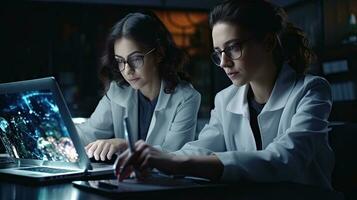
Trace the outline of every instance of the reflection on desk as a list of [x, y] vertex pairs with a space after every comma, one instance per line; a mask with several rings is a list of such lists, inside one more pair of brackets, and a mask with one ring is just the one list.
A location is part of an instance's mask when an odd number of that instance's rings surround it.
[[[299, 184], [289, 183], [239, 183], [241, 184], [228, 185], [223, 187], [211, 188], [202, 188], [198, 190], [193, 189], [189, 189], [181, 191], [142, 193], [133, 194], [132, 198], [128, 197], [125, 199], [138, 199], [138, 197], [143, 197], [151, 199], [156, 198], [160, 199], [169, 198], [170, 200], [179, 199], [232, 199], [236, 200], [243, 199], [260, 199], [267, 200], [271, 199], [276, 200], [296, 199], [313, 200], [319, 199], [330, 200], [343, 200], [343, 195], [338, 192]], [[120, 198], [120, 194], [100, 194], [93, 191], [81, 190], [73, 186], [72, 183], [53, 184], [51, 185], [33, 186], [16, 183], [11, 183], [0, 180], [0, 199], [53, 199], [64, 199], [68, 200], [83, 199], [97, 199], [99, 200], [111, 198]]]
[[71, 183], [56, 184], [37, 186], [24, 185], [16, 183], [6, 183], [2, 181], [0, 183], [0, 199], [8, 199], [33, 200], [31, 199], [38, 200], [46, 200], [59, 199], [68, 200], [85, 199], [89, 200], [90, 199], [99, 199], [97, 200], [108, 199], [106, 198], [95, 194], [83, 192], [78, 189], [73, 187]]

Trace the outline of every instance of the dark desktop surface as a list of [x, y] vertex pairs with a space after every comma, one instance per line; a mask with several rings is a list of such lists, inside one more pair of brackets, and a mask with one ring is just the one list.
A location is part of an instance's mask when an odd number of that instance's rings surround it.
[[243, 183], [226, 185], [214, 187], [190, 188], [182, 190], [143, 192], [139, 192], [123, 196], [119, 193], [99, 193], [94, 190], [88, 189], [80, 189], [74, 186], [69, 182], [54, 184], [33, 185], [29, 183], [25, 184], [14, 181], [0, 179], [0, 199], [77, 199], [99, 199], [97, 200], [114, 198], [123, 199], [137, 199], [139, 198], [152, 199], [156, 198], [161, 199], [169, 198], [170, 200], [179, 199], [236, 199], [258, 199], [272, 199], [276, 200], [285, 199], [302, 199], [307, 200], [312, 199], [337, 200], [344, 199], [343, 194], [338, 192], [305, 185], [290, 183]]

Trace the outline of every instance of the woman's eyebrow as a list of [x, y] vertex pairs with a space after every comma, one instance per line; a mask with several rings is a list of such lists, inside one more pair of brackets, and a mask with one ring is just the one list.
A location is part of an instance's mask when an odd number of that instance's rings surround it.
[[[238, 42], [241, 40], [237, 38], [233, 38], [235, 39], [231, 39], [225, 42], [224, 41], [223, 48], [224, 48], [232, 44], [233, 43]], [[222, 50], [218, 47], [215, 47], [212, 49], [217, 50]]]
[[224, 43], [223, 46], [225, 47], [230, 45], [230, 44], [239, 42], [241, 39], [235, 38], [230, 40], [229, 40]]
[[132, 52], [126, 57], [129, 57], [133, 55], [134, 54], [143, 54], [141, 51], [137, 50]]
[[[142, 52], [138, 50], [132, 52], [126, 57], [129, 57], [134, 54], [138, 54], [136, 53], [142, 54]], [[125, 57], [115, 54], [114, 56], [117, 58], [123, 58]]]

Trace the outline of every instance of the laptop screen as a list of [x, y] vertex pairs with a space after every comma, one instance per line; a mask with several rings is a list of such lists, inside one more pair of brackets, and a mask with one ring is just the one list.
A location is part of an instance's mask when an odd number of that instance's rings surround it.
[[0, 94], [0, 137], [6, 149], [11, 156], [22, 159], [32, 159], [48, 161], [77, 162], [79, 158], [64, 122], [60, 113], [53, 94], [50, 90], [44, 89], [46, 90], [38, 90], [15, 93]]

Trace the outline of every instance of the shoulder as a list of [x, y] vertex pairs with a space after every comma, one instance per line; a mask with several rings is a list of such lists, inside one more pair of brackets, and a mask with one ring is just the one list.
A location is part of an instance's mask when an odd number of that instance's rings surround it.
[[317, 90], [321, 92], [330, 92], [330, 85], [328, 81], [325, 78], [318, 76], [307, 74], [309, 75], [305, 75], [298, 78], [296, 86], [302, 91]]
[[309, 74], [304, 76], [304, 84], [307, 85], [322, 85], [329, 86], [329, 85], [328, 81], [324, 78], [319, 76], [311, 75], [310, 76]]
[[110, 84], [109, 88], [106, 93], [106, 96], [110, 99], [118, 99], [123, 100], [123, 98], [127, 97], [132, 95], [134, 89], [131, 87], [127, 85], [119, 85], [116, 81], [112, 81]]
[[296, 82], [294, 90], [292, 92], [292, 96], [291, 94], [290, 99], [295, 101], [300, 104], [310, 102], [310, 103], [314, 101], [325, 102], [329, 102], [327, 103], [332, 104], [332, 95], [330, 86], [327, 80], [322, 77], [318, 76], [310, 75], [305, 75], [299, 77]]
[[220, 101], [223, 105], [227, 105], [230, 100], [236, 95], [238, 91], [243, 90], [243, 87], [246, 87], [244, 86], [238, 87], [232, 84], [233, 85], [231, 85], [217, 93], [215, 97], [215, 104], [219, 103]]
[[199, 98], [199, 100], [201, 96], [200, 94], [190, 83], [183, 81], [182, 81], [176, 86], [175, 90], [172, 95], [176, 97], [180, 97], [184, 99], [195, 98]]

